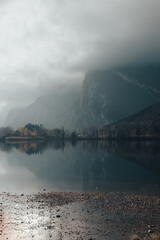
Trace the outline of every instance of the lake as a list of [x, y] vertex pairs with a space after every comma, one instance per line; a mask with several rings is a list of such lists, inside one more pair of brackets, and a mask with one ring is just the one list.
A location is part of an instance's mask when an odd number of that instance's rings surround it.
[[83, 141], [75, 142], [51, 141], [49, 142], [7, 143], [0, 143], [0, 191], [4, 192], [29, 193], [47, 191], [126, 191], [158, 191], [160, 184], [160, 141]]

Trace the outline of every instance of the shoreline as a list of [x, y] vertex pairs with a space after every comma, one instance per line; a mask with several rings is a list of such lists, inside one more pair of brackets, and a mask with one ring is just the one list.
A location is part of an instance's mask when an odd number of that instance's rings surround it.
[[21, 142], [42, 141], [72, 141], [76, 142], [81, 141], [119, 141], [119, 142], [123, 141], [127, 142], [128, 141], [160, 141], [160, 137], [147, 136], [135, 137], [126, 137], [122, 138], [118, 137], [112, 138], [108, 137], [78, 137], [74, 139], [73, 139], [70, 137], [61, 138], [57, 137], [45, 137], [41, 136], [33, 137], [28, 136], [24, 137], [17, 137], [14, 136], [10, 137], [6, 137], [5, 140], [0, 140], [1, 141], [7, 143], [14, 143], [14, 141], [17, 142]]
[[145, 193], [111, 192], [107, 193], [103, 192], [44, 192], [27, 195], [23, 194], [16, 194], [4, 193], [0, 194], [1, 204], [3, 214], [2, 219], [2, 239], [19, 239], [23, 238], [27, 240], [32, 239], [38, 240], [38, 234], [41, 232], [42, 239], [59, 239], [66, 240], [75, 239], [79, 240], [84, 239], [107, 240], [130, 240], [135, 235], [139, 236], [139, 239], [155, 239], [151, 236], [160, 235], [160, 194], [156, 193], [149, 194]]

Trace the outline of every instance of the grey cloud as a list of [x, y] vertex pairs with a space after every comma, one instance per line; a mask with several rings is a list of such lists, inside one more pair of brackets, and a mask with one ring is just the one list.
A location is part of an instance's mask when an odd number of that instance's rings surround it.
[[[82, 64], [82, 70], [86, 65], [86, 70], [91, 68], [106, 67], [111, 67], [117, 65], [131, 64], [148, 62], [159, 61], [159, 45], [160, 35], [159, 26], [160, 18], [159, 13], [160, 1], [147, 1], [149, 0], [135, 1], [105, 1], [88, 1], [90, 4], [85, 5], [85, 1], [80, 1], [78, 5], [76, 1], [69, 1], [73, 9], [71, 7], [64, 17], [65, 24], [68, 28], [68, 31], [72, 33], [71, 38], [74, 39], [73, 45], [79, 46], [81, 58], [78, 59], [77, 64]], [[77, 63], [73, 57], [72, 64], [73, 66]], [[72, 21], [74, 17], [75, 21]]]
[[141, 64], [160, 61], [160, 16], [159, 12], [160, 6], [160, 0], [83, 0], [6, 0], [0, 2], [1, 11], [0, 12], [1, 19], [0, 26], [0, 89], [5, 89], [1, 95], [0, 99], [1, 103], [5, 103], [8, 109], [13, 105], [18, 106], [30, 102], [39, 95], [43, 94], [53, 87], [53, 89], [58, 85], [82, 81], [85, 72], [100, 68], [110, 68], [130, 64]]

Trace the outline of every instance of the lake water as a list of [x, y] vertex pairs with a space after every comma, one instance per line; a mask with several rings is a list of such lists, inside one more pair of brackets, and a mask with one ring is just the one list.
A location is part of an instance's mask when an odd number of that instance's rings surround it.
[[115, 191], [127, 190], [140, 191], [144, 190], [149, 191], [153, 190], [158, 191], [160, 184], [160, 142], [156, 141], [136, 141], [138, 142], [130, 141], [121, 142], [113, 141], [88, 141], [70, 142], [55, 141], [51, 142], [41, 142], [19, 143], [0, 143], [0, 191], [24, 193], [29, 193], [43, 191], [43, 189], [56, 191]]

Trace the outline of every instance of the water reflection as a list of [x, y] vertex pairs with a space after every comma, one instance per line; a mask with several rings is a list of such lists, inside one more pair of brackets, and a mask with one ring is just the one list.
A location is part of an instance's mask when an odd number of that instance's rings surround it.
[[38, 154], [38, 153], [42, 154], [46, 149], [50, 148], [55, 149], [59, 149], [63, 150], [65, 146], [65, 143], [62, 141], [37, 141], [35, 142], [6, 142], [8, 143], [1, 142], [0, 145], [0, 150], [3, 151], [10, 152], [15, 148], [21, 152], [21, 153], [25, 153], [29, 155], [34, 154]]
[[[19, 143], [15, 142], [3, 144], [5, 143], [0, 143], [1, 156], [3, 151], [5, 154], [5, 160], [1, 158], [1, 169], [4, 169], [5, 174], [0, 173], [0, 179], [3, 175], [4, 187], [6, 181], [9, 187], [10, 179], [15, 187], [22, 182], [24, 183], [18, 187], [24, 189], [28, 187], [34, 191], [42, 189], [44, 187], [50, 190], [69, 190], [73, 191], [86, 190], [93, 190], [97, 189], [106, 190], [114, 186], [118, 188], [123, 185], [124, 187], [133, 185], [137, 187], [137, 184], [159, 184], [160, 180], [160, 150], [158, 141], [130, 141], [126, 142], [112, 141], [88, 141], [72, 142], [55, 141], [51, 142], [29, 142]], [[7, 160], [7, 165], [3, 163]], [[12, 180], [10, 175], [12, 171]]]

